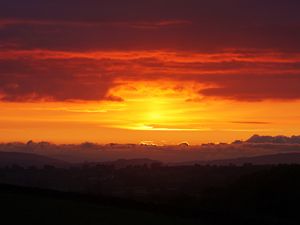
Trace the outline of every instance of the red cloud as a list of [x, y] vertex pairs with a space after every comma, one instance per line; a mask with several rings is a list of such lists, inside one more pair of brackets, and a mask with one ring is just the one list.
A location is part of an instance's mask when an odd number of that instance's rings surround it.
[[99, 100], [122, 101], [122, 97], [111, 95], [110, 90], [125, 81], [140, 81], [167, 80], [179, 82], [193, 82], [201, 84], [206, 88], [199, 90], [199, 94], [204, 96], [230, 99], [242, 101], [258, 101], [266, 99], [272, 99], [291, 100], [300, 98], [300, 58], [298, 54], [283, 55], [272, 52], [244, 52], [202, 53], [159, 51], [114, 51], [92, 52], [70, 52], [42, 50], [29, 50], [25, 51], [3, 51], [0, 55], [0, 91], [2, 101], [30, 101], [45, 100], [58, 101], [81, 100]]
[[101, 77], [89, 77], [86, 79], [79, 78], [75, 76], [65, 74], [55, 75], [33, 74], [31, 75], [2, 76], [0, 78], [0, 94], [2, 91], [2, 101], [16, 101], [20, 102], [25, 101], [38, 101], [42, 100], [49, 101], [58, 101], [81, 100], [114, 100], [112, 101], [120, 100], [120, 98], [107, 95], [109, 90], [114, 84], [108, 79]]
[[[217, 87], [207, 88], [200, 91], [200, 95], [208, 96], [231, 99], [235, 100], [244, 101], [259, 101], [268, 99], [281, 100], [291, 100], [300, 99], [300, 74], [293, 75], [287, 74], [280, 75], [260, 74], [236, 74], [238, 75], [217, 76], [206, 79], [205, 83], [206, 82], [210, 82], [217, 85]], [[203, 82], [200, 77], [199, 82]]]

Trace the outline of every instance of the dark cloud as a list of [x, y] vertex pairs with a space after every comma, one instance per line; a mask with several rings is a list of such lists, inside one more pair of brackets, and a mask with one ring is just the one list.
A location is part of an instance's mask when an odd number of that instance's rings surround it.
[[[121, 98], [110, 93], [111, 89], [117, 85], [119, 80], [175, 80], [179, 82], [192, 81], [205, 86], [198, 93], [203, 96], [223, 98], [244, 101], [258, 101], [266, 99], [291, 100], [300, 98], [300, 63], [297, 55], [300, 51], [300, 16], [299, 12], [300, 2], [295, 0], [282, 1], [276, 0], [256, 0], [250, 1], [228, 0], [212, 0], [208, 1], [190, 0], [156, 0], [152, 1], [126, 0], [85, 1], [81, 0], [55, 0], [51, 1], [35, 0], [2, 0], [0, 4], [0, 48], [1, 52], [27, 50], [29, 54], [17, 56], [1, 53], [0, 70], [0, 94], [3, 101], [18, 101], [47, 99], [59, 101], [72, 100], [106, 100], [121, 101]], [[37, 48], [46, 55], [59, 50], [65, 53], [85, 53], [99, 51], [115, 51], [123, 53], [134, 51], [141, 51], [141, 55], [135, 58], [125, 57], [117, 58], [109, 57], [97, 58], [80, 56], [56, 57], [35, 56]], [[167, 51], [176, 52], [177, 56], [152, 56], [142, 51]], [[281, 54], [280, 60], [261, 60], [259, 56], [264, 56], [265, 52]], [[208, 60], [192, 54], [205, 52], [217, 55], [218, 60]], [[221, 54], [232, 52], [241, 54], [240, 59]], [[289, 54], [297, 56], [294, 60]]]
[[[2, 25], [0, 41], [15, 40], [22, 48], [40, 48], [74, 50], [101, 49], [156, 49], [160, 48], [169, 49], [180, 49], [198, 51], [211, 51], [228, 48], [251, 48], [268, 49], [273, 48], [288, 51], [296, 51], [300, 49], [299, 39], [300, 35], [299, 26], [300, 18], [299, 14], [300, 2], [291, 0], [285, 1], [256, 0], [252, 1], [223, 0], [205, 1], [192, 0], [188, 1], [171, 0], [137, 1], [69, 1], [65, 0], [59, 1], [44, 1], [32, 0], [24, 2], [17, 0], [9, 1], [3, 0], [0, 4], [0, 18]], [[160, 28], [154, 30], [148, 28]]]
[[[186, 58], [179, 53], [162, 52], [158, 54], [150, 53], [108, 52], [97, 53], [36, 51], [14, 51], [0, 54], [0, 91], [3, 101], [18, 101], [51, 100], [59, 101], [74, 100], [101, 100], [122, 101], [121, 96], [114, 96], [110, 91], [115, 87], [127, 81], [161, 81], [159, 80], [182, 82], [194, 82], [204, 86], [199, 92], [201, 96], [223, 98], [244, 101], [259, 101], [267, 99], [292, 100], [300, 98], [300, 70], [298, 60], [292, 58], [275, 59], [266, 59], [271, 62], [261, 62], [260, 55], [251, 57], [249, 62], [233, 61], [229, 58], [224, 61], [221, 54], [213, 57], [214, 62], [205, 62], [211, 54]], [[293, 61], [287, 64], [286, 60]], [[245, 57], [240, 57], [245, 61]]]
[[231, 121], [231, 123], [238, 124], [252, 124], [261, 125], [265, 125], [270, 124], [270, 122], [258, 121]]
[[78, 64], [62, 60], [60, 61], [36, 61], [24, 60], [8, 61], [0, 61], [0, 65], [2, 65], [0, 73], [0, 97], [2, 101], [20, 101], [41, 101], [39, 100], [56, 101], [85, 100], [100, 100], [121, 101], [117, 96], [113, 97], [109, 95], [109, 90], [116, 85], [110, 77], [106, 75], [101, 75], [101, 70], [97, 71], [97, 73], [93, 71], [85, 71], [85, 68], [80, 68], [80, 65], [84, 65], [84, 62]]
[[[254, 74], [237, 74], [239, 75], [216, 76], [210, 78], [212, 79], [205, 79], [204, 83], [205, 82], [210, 82], [218, 86], [206, 88], [200, 91], [200, 94], [207, 96], [217, 97], [243, 101], [259, 101], [267, 99], [288, 100], [294, 100], [300, 98], [300, 74], [292, 75], [288, 74], [278, 75], [270, 75], [262, 74], [258, 75]], [[200, 77], [199, 82], [203, 82]]]
[[113, 85], [111, 82], [100, 77], [92, 81], [90, 79], [87, 82], [75, 76], [69, 75], [53, 75], [33, 74], [31, 75], [5, 76], [0, 76], [0, 92], [3, 95], [1, 99], [3, 101], [20, 101], [18, 102], [27, 101], [37, 101], [41, 100], [52, 101], [86, 100], [114, 100], [112, 101], [121, 100], [117, 97], [107, 96], [108, 91]]
[[290, 136], [292, 137], [284, 136], [267, 136], [253, 135], [253, 136], [249, 138], [246, 142], [251, 143], [266, 143], [283, 144], [300, 144], [300, 136]]

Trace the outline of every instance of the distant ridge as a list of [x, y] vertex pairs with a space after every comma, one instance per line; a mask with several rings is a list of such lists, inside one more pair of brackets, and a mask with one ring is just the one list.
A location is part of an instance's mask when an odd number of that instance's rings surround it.
[[10, 152], [0, 152], [0, 167], [2, 167], [16, 165], [24, 167], [34, 166], [37, 167], [42, 167], [46, 165], [50, 165], [58, 167], [64, 167], [68, 165], [69, 163], [56, 159], [55, 159], [45, 156], [30, 153]]
[[125, 168], [129, 166], [143, 166], [145, 165], [150, 166], [154, 164], [162, 164], [160, 161], [148, 159], [146, 158], [139, 158], [137, 159], [119, 159], [114, 161], [100, 162], [99, 163], [97, 162], [87, 163], [90, 165], [111, 165], [115, 167], [116, 168]]
[[239, 165], [249, 164], [258, 165], [270, 165], [275, 164], [273, 165], [280, 164], [300, 164], [300, 153], [279, 153], [281, 154], [266, 155], [250, 157], [235, 158], [229, 159], [220, 160], [204, 161], [195, 161], [179, 163], [176, 163], [176, 165], [190, 165], [194, 164], [207, 165], [207, 164], [214, 165], [230, 165], [228, 164]]
[[[85, 164], [92, 165], [111, 165], [117, 168], [124, 168], [130, 166], [141, 166], [146, 165], [148, 166], [161, 164], [165, 164], [157, 160], [153, 160], [145, 158], [129, 159], [121, 159], [113, 161], [84, 163], [72, 164], [68, 162], [61, 160], [49, 157], [36, 154], [29, 153], [11, 152], [0, 152], [0, 167], [11, 166], [16, 165], [24, 167], [34, 166], [37, 167], [42, 167], [46, 165], [51, 165], [57, 167], [67, 167], [71, 165], [77, 166]], [[266, 155], [250, 157], [233, 158], [220, 160], [200, 161], [190, 161], [174, 163], [165, 163], [172, 166], [172, 165], [176, 166], [181, 165], [192, 165], [196, 164], [203, 165], [227, 165], [231, 164], [235, 165], [254, 164], [252, 165], [291, 164], [300, 164], [300, 153], [279, 153], [281, 154]]]

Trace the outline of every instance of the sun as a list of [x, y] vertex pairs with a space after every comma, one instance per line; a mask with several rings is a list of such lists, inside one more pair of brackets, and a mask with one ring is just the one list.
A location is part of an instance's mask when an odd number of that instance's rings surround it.
[[167, 115], [168, 107], [167, 109], [168, 103], [167, 105], [168, 100], [166, 98], [160, 97], [156, 97], [152, 98], [149, 98], [145, 100], [146, 107], [147, 109], [145, 112], [145, 119], [146, 121], [155, 123], [158, 122], [162, 122], [166, 120], [167, 120], [166, 113]]
[[163, 117], [161, 112], [150, 112], [149, 115], [149, 120], [157, 121], [162, 120], [163, 120]]
[[171, 113], [172, 109], [169, 108], [168, 100], [163, 97], [151, 97], [143, 99], [143, 101], [138, 101], [134, 102], [134, 106], [130, 108], [136, 112], [136, 122], [138, 122], [136, 126], [136, 129], [143, 130], [152, 130], [165, 124], [172, 121], [175, 118], [172, 118]]
[[[129, 86], [124, 85], [119, 87], [113, 91], [112, 95], [120, 96], [126, 101], [116, 104], [122, 104], [122, 112], [116, 112], [115, 117], [116, 124], [112, 127], [133, 130], [151, 130], [155, 131], [170, 130], [194, 130], [199, 128], [193, 125], [197, 126], [200, 117], [198, 112], [201, 108], [198, 103], [195, 108], [195, 103], [186, 100], [194, 97], [189, 91], [189, 89], [179, 88], [180, 84], [176, 83], [173, 84], [168, 82], [164, 83], [163, 81], [158, 84], [158, 82], [131, 82]], [[183, 105], [188, 106], [184, 108]]]

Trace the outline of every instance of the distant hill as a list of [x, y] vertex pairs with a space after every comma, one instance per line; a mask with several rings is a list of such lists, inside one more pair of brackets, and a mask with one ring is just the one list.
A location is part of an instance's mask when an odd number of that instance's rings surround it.
[[39, 167], [43, 167], [45, 165], [50, 165], [58, 167], [64, 167], [68, 165], [69, 165], [69, 163], [59, 160], [48, 157], [30, 153], [9, 152], [0, 152], [0, 167], [10, 166], [15, 165], [26, 167], [33, 166]]
[[145, 165], [150, 166], [154, 164], [163, 164], [159, 161], [145, 158], [143, 159], [121, 159], [113, 161], [103, 162], [98, 162], [100, 163], [95, 162], [91, 163], [87, 163], [90, 165], [112, 165], [116, 167], [114, 168], [124, 168], [130, 166], [141, 166]]
[[196, 161], [180, 163], [176, 164], [177, 165], [188, 165], [197, 164], [204, 165], [208, 164], [213, 165], [229, 165], [227, 164], [242, 165], [248, 163], [250, 163], [256, 165], [260, 165], [281, 164], [300, 164], [300, 153], [281, 153], [283, 154], [265, 155], [261, 156], [249, 157], [237, 158], [220, 160], [206, 161]]
[[[228, 164], [241, 165], [249, 163], [255, 165], [286, 164], [300, 164], [300, 153], [280, 153], [282, 154], [267, 155], [251, 157], [236, 158], [219, 160], [203, 161], [191, 161], [185, 162], [171, 163], [168, 165], [195, 165], [193, 164], [206, 165], [208, 164], [213, 165], [230, 165]], [[49, 157], [36, 154], [29, 153], [11, 152], [0, 152], [0, 167], [16, 165], [27, 167], [31, 166], [42, 167], [46, 165], [51, 165], [57, 167], [67, 167], [71, 165], [75, 166], [79, 166], [84, 164], [72, 164], [68, 162], [61, 160]], [[162, 162], [145, 158], [139, 159], [121, 159], [113, 161], [101, 162], [96, 162], [84, 163], [91, 166], [98, 165], [112, 165], [116, 168], [124, 168], [130, 166], [141, 166], [145, 165], [150, 166], [155, 164], [158, 165], [163, 164]]]

